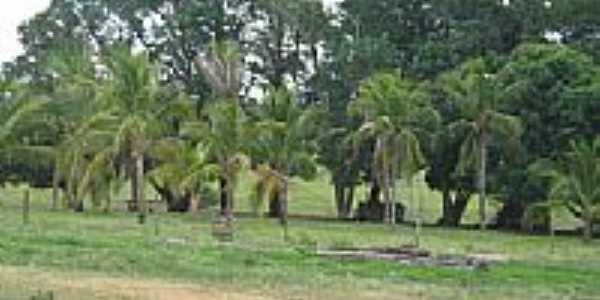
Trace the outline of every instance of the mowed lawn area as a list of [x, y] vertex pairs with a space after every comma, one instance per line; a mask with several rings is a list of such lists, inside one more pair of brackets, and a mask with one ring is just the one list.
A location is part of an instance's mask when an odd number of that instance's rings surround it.
[[[21, 212], [22, 187], [8, 187], [0, 191], [0, 299], [30, 299], [35, 295], [52, 291], [57, 300], [86, 299], [416, 299], [600, 299], [600, 240], [586, 245], [578, 237], [551, 237], [518, 235], [512, 233], [454, 230], [428, 227], [423, 230], [422, 245], [437, 255], [466, 255], [485, 254], [505, 257], [507, 261], [482, 269], [409, 266], [391, 262], [338, 260], [316, 256], [317, 250], [339, 247], [399, 247], [413, 242], [413, 228], [408, 225], [387, 225], [294, 218], [290, 219], [290, 240], [284, 243], [278, 221], [242, 215], [237, 218], [235, 239], [231, 244], [221, 245], [212, 236], [212, 210], [193, 215], [157, 213], [150, 216], [145, 226], [137, 225], [135, 215], [119, 212], [108, 214], [88, 212], [82, 214], [46, 211], [50, 194], [46, 191], [34, 191], [29, 225], [23, 224]], [[332, 217], [334, 211], [327, 176], [309, 183], [297, 182], [292, 186], [290, 209], [292, 215]], [[417, 194], [421, 197], [427, 222], [433, 221], [439, 213], [439, 196], [421, 187]], [[247, 196], [251, 183], [250, 178], [241, 183], [237, 208], [241, 211], [248, 211]], [[471, 207], [466, 219], [475, 215], [475, 207]]]

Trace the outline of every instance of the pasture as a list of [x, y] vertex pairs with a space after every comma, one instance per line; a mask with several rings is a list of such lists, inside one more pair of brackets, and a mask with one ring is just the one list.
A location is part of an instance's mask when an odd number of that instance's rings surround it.
[[[505, 232], [458, 230], [424, 227], [421, 240], [422, 246], [436, 255], [485, 255], [502, 257], [502, 262], [492, 264], [489, 268], [461, 268], [406, 265], [392, 262], [343, 260], [321, 257], [316, 254], [321, 249], [352, 247], [396, 247], [414, 243], [413, 227], [408, 224], [392, 225], [333, 221], [333, 210], [327, 178], [324, 174], [313, 182], [294, 181], [290, 193], [290, 239], [284, 242], [278, 221], [252, 216], [244, 194], [253, 179], [246, 175], [239, 190], [234, 242], [219, 244], [212, 236], [212, 221], [217, 212], [211, 209], [195, 214], [178, 215], [158, 212], [149, 216], [147, 225], [138, 225], [134, 215], [119, 211], [107, 214], [93, 211], [79, 214], [48, 211], [49, 191], [33, 191], [29, 224], [22, 224], [21, 200], [24, 187], [6, 187], [0, 194], [0, 299], [39, 299], [31, 296], [52, 292], [54, 299], [66, 300], [79, 299], [367, 299], [600, 299], [600, 246], [597, 241], [586, 244], [576, 237], [528, 236]], [[439, 213], [439, 195], [420, 186], [417, 194], [422, 195], [424, 218], [431, 223]], [[466, 220], [476, 215], [472, 206], [467, 214]]]

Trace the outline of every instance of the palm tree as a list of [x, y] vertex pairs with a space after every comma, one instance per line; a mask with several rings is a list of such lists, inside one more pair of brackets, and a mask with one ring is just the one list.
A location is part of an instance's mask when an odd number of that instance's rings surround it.
[[231, 221], [234, 201], [235, 180], [243, 162], [243, 135], [245, 118], [243, 110], [239, 106], [238, 100], [241, 87], [243, 66], [239, 46], [231, 41], [215, 41], [207, 51], [197, 56], [195, 60], [197, 69], [201, 72], [212, 88], [215, 100], [222, 103], [215, 104], [208, 111], [208, 145], [221, 168], [220, 186], [221, 190], [221, 214]]
[[593, 226], [594, 222], [600, 219], [600, 170], [600, 138], [596, 137], [592, 142], [571, 142], [571, 151], [566, 154], [561, 162], [539, 161], [533, 165], [531, 169], [535, 170], [539, 174], [551, 178], [552, 182], [552, 186], [549, 194], [550, 204], [556, 203], [560, 203], [565, 206], [577, 217], [582, 219], [584, 223], [584, 239], [587, 241], [591, 240], [593, 233]]
[[207, 115], [208, 123], [198, 130], [199, 133], [203, 134], [202, 141], [206, 146], [209, 151], [210, 155], [220, 168], [220, 183], [222, 199], [221, 204], [221, 213], [229, 222], [233, 217], [234, 196], [238, 180], [239, 173], [247, 164], [246, 152], [248, 123], [244, 112], [237, 102], [226, 101], [224, 102], [217, 102], [207, 109]]
[[281, 90], [271, 90], [264, 102], [257, 109], [254, 116], [256, 121], [250, 134], [253, 162], [257, 165], [256, 172], [259, 177], [256, 196], [259, 201], [266, 196], [276, 195], [278, 199], [268, 198], [275, 201], [271, 205], [276, 204], [276, 212], [284, 229], [284, 238], [287, 238], [288, 190], [290, 177], [297, 176], [307, 179], [312, 178], [316, 173], [317, 168], [314, 154], [316, 151], [315, 138], [317, 134], [321, 117], [320, 110], [314, 107], [308, 108], [302, 108], [291, 92]]
[[[79, 151], [82, 141], [76, 138], [82, 136], [82, 126], [95, 112], [97, 108], [94, 100], [96, 92], [96, 72], [89, 48], [74, 41], [52, 51], [47, 64], [48, 72], [54, 75], [53, 91], [49, 95], [52, 100], [47, 104], [43, 113], [39, 118], [49, 120], [47, 126], [56, 128], [56, 143], [52, 148], [54, 159], [52, 205], [52, 209], [57, 209], [60, 195], [59, 182], [64, 179], [67, 184], [67, 190], [74, 192], [81, 177], [73, 171], [84, 169], [79, 164], [82, 153]], [[74, 207], [78, 199], [77, 195], [67, 195], [73, 200], [70, 204]]]
[[359, 98], [350, 105], [350, 112], [362, 118], [363, 124], [355, 135], [358, 142], [363, 142], [369, 139], [374, 140], [374, 144], [372, 168], [374, 175], [374, 179], [382, 188], [385, 206], [384, 220], [392, 225], [396, 221], [395, 202], [395, 182], [397, 178], [411, 179], [425, 164], [418, 136], [426, 134], [428, 127], [437, 125], [439, 118], [436, 112], [431, 108], [427, 96], [417, 84], [396, 73], [379, 73], [366, 81], [360, 87]]
[[87, 122], [88, 132], [85, 134], [100, 137], [112, 137], [105, 145], [104, 150], [94, 152], [98, 155], [103, 156], [111, 159], [95, 158], [91, 160], [103, 161], [110, 165], [115, 162], [125, 161], [130, 170], [132, 200], [139, 213], [139, 222], [144, 224], [146, 213], [146, 206], [144, 196], [145, 180], [145, 172], [144, 159], [150, 147], [152, 141], [160, 137], [164, 129], [164, 124], [160, 119], [168, 107], [168, 102], [162, 94], [157, 70], [149, 61], [145, 54], [132, 55], [129, 48], [123, 47], [115, 47], [104, 57], [102, 62], [107, 68], [105, 79], [98, 85], [98, 112]]
[[455, 102], [462, 118], [450, 126], [468, 128], [468, 133], [463, 142], [460, 151], [459, 172], [464, 172], [468, 168], [476, 168], [478, 172], [477, 179], [477, 184], [479, 195], [479, 206], [480, 228], [485, 230], [486, 224], [486, 174], [488, 148], [492, 142], [500, 143], [504, 146], [517, 144], [522, 132], [521, 124], [518, 118], [501, 112], [498, 108], [498, 102], [501, 96], [500, 88], [494, 79], [489, 67], [483, 59], [475, 59], [464, 64], [455, 71], [446, 74], [441, 77], [440, 81], [444, 89]]
[[150, 151], [153, 158], [157, 160], [158, 166], [149, 173], [149, 180], [156, 183], [155, 186], [167, 187], [170, 193], [176, 194], [166, 201], [170, 211], [184, 211], [195, 212], [202, 200], [201, 193], [208, 183], [219, 177], [220, 171], [219, 166], [210, 162], [209, 155], [209, 149], [203, 143], [198, 143], [194, 146], [189, 144], [185, 141], [177, 138], [167, 138], [155, 144]]

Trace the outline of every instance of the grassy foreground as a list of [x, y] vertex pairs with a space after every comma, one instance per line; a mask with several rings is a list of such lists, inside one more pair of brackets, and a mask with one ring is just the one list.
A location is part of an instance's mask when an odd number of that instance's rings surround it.
[[[147, 226], [136, 226], [134, 216], [122, 213], [105, 214], [95, 213], [76, 214], [61, 212], [47, 212], [45, 193], [36, 194], [29, 225], [22, 224], [17, 194], [0, 192], [0, 299], [28, 299], [39, 290], [54, 290], [57, 300], [85, 299], [402, 299], [600, 299], [600, 243], [583, 244], [578, 238], [560, 237], [556, 238], [524, 236], [505, 233], [468, 231], [428, 228], [423, 231], [423, 245], [437, 254], [499, 254], [509, 258], [508, 262], [493, 266], [488, 270], [474, 270], [426, 267], [411, 267], [393, 263], [332, 260], [316, 256], [316, 249], [343, 246], [398, 246], [413, 243], [412, 228], [405, 226], [388, 227], [383, 225], [313, 221], [293, 219], [290, 224], [291, 242], [283, 242], [280, 228], [274, 220], [250, 218], [238, 218], [235, 242], [226, 246], [218, 245], [211, 236], [211, 212], [194, 215], [157, 214], [150, 217]], [[308, 212], [315, 206], [331, 207], [324, 189], [311, 189], [303, 194], [307, 187], [297, 187], [294, 208]], [[145, 286], [152, 292], [137, 294], [130, 291], [141, 291]], [[117, 294], [106, 291], [123, 290]], [[91, 287], [104, 286], [105, 290]]]

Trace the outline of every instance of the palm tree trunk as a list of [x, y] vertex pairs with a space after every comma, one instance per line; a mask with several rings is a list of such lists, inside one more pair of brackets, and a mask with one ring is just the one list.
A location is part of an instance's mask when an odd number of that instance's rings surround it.
[[451, 195], [450, 190], [445, 184], [442, 190], [442, 197], [443, 203], [442, 216], [440, 220], [438, 221], [438, 225], [445, 226], [451, 226], [451, 219], [452, 213], [453, 203]]
[[482, 135], [479, 145], [480, 156], [479, 163], [480, 161], [478, 181], [479, 197], [479, 205], [480, 229], [485, 231], [486, 227], [486, 175], [487, 153], [487, 146], [486, 137]]
[[375, 179], [373, 179], [372, 181], [371, 187], [368, 194], [368, 203], [374, 206], [378, 205], [380, 204], [380, 200], [381, 188], [380, 183]]
[[220, 191], [219, 195], [220, 203], [220, 213], [222, 216], [226, 216], [228, 198], [227, 193], [227, 179], [223, 176], [222, 175], [219, 179], [219, 185]]
[[345, 211], [344, 210], [345, 218], [351, 218], [352, 214], [352, 210], [354, 205], [354, 198], [355, 188], [354, 184], [351, 184], [347, 189], [349, 190], [344, 194], [346, 194]]
[[137, 188], [135, 192], [136, 197], [135, 201], [138, 205], [139, 217], [139, 223], [144, 225], [146, 217], [146, 203], [144, 197], [144, 158], [142, 154], [137, 154], [135, 158], [135, 165], [136, 163], [135, 171], [135, 175]]
[[188, 210], [189, 213], [193, 214], [197, 212], [198, 212], [199, 203], [200, 203], [199, 197], [198, 193], [193, 192], [192, 194], [191, 192], [190, 198]]
[[377, 142], [376, 149], [375, 153], [381, 153], [381, 168], [382, 168], [380, 176], [379, 176], [382, 182], [382, 189], [384, 200], [385, 207], [384, 212], [384, 222], [388, 224], [393, 224], [392, 215], [392, 200], [390, 196], [390, 172], [388, 162], [386, 158], [385, 147], [384, 142], [382, 137], [378, 137]]
[[334, 184], [334, 197], [336, 204], [338, 219], [344, 219], [346, 210], [345, 203], [345, 189], [342, 183], [336, 182]]
[[[414, 185], [414, 179], [415, 178], [411, 177], [408, 182], [411, 198], [411, 202], [413, 205], [414, 216], [415, 228], [415, 246], [420, 247], [421, 236], [422, 226], [422, 208], [421, 201], [415, 198]], [[415, 206], [415, 202], [417, 203]]]
[[[396, 224], [396, 175], [395, 168], [396, 167], [392, 166], [390, 177], [390, 187], [391, 197], [390, 206], [391, 204], [390, 210], [391, 224]], [[396, 161], [394, 158], [394, 162]]]
[[554, 254], [555, 252], [555, 242], [556, 244], [555, 235], [555, 208], [551, 205], [549, 209], [550, 220], [549, 225], [550, 240], [551, 246], [551, 254]]
[[458, 227], [460, 224], [465, 211], [469, 201], [471, 195], [468, 193], [463, 192], [465, 191], [458, 190], [455, 194], [454, 199], [454, 203], [452, 209], [450, 226], [454, 227]]
[[383, 179], [384, 183], [383, 184], [384, 188], [383, 192], [385, 205], [385, 222], [388, 224], [393, 224], [392, 215], [392, 203], [390, 195], [389, 175], [386, 171], [384, 175], [383, 174]]
[[280, 194], [280, 222], [282, 226], [283, 232], [283, 237], [284, 241], [288, 241], [288, 183], [287, 178], [282, 178], [282, 191], [278, 194]]

